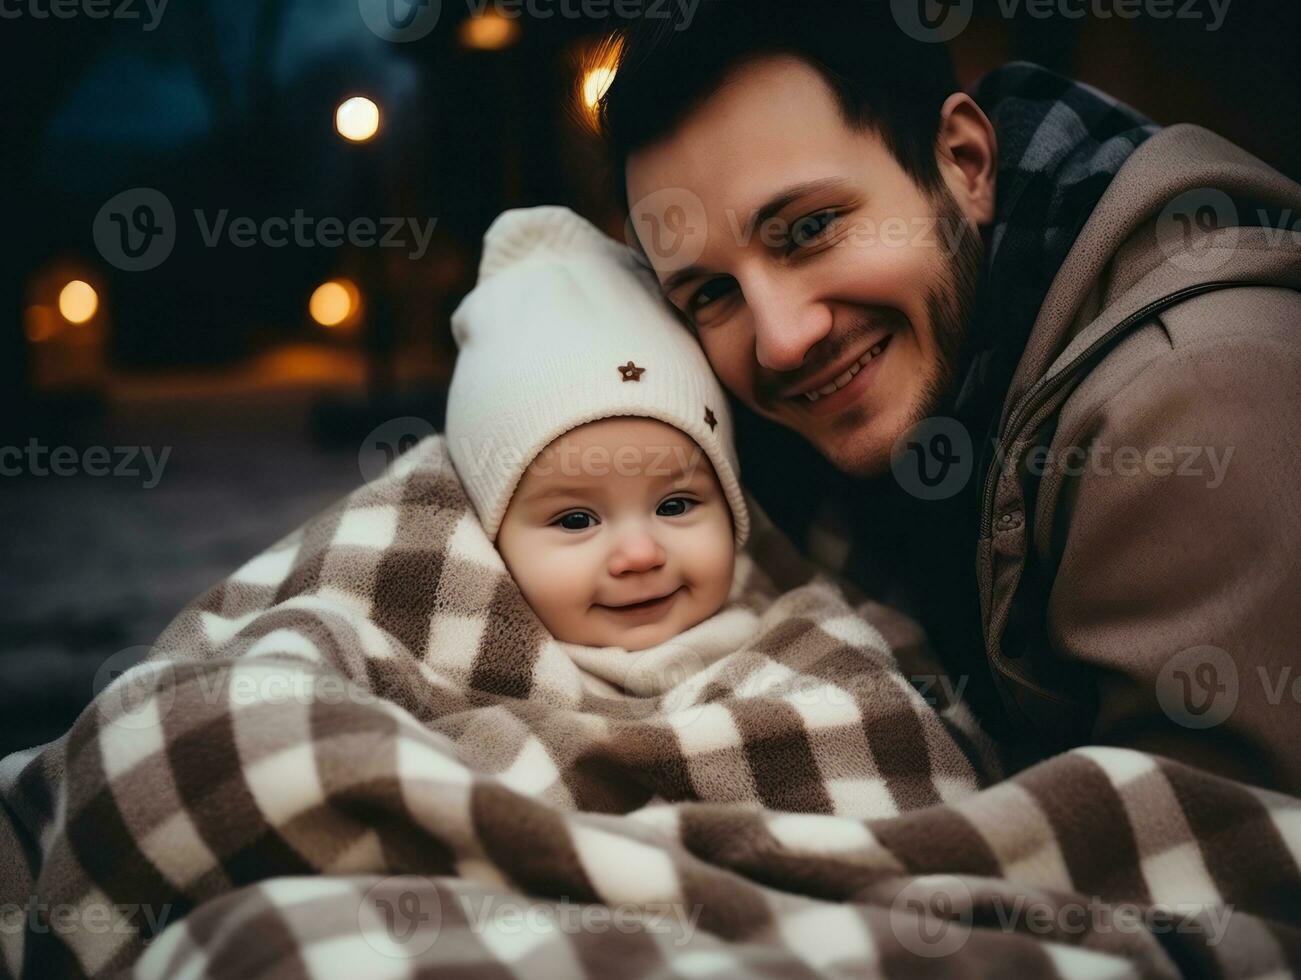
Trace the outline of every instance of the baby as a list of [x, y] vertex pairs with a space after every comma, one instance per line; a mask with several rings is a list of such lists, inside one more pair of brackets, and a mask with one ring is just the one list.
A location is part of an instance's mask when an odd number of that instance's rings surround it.
[[697, 343], [662, 300], [651, 273], [637, 262], [632, 252], [565, 207], [540, 207], [505, 212], [485, 235], [479, 282], [451, 318], [459, 353], [449, 393], [446, 432], [449, 454], [483, 526], [528, 603], [555, 639], [574, 645], [639, 651], [660, 644], [707, 620], [725, 605], [732, 589], [736, 555], [749, 532], [726, 398]]

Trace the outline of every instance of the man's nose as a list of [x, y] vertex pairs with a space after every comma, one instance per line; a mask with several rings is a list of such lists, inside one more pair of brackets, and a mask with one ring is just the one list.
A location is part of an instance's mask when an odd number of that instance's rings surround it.
[[609, 571], [611, 575], [617, 576], [629, 573], [651, 571], [663, 565], [666, 558], [665, 551], [653, 534], [644, 524], [638, 524], [622, 528], [617, 531], [614, 547], [609, 560]]
[[831, 333], [833, 317], [827, 304], [810, 302], [787, 284], [757, 277], [744, 285], [753, 320], [756, 358], [761, 366], [773, 371], [791, 371], [800, 367], [812, 347]]

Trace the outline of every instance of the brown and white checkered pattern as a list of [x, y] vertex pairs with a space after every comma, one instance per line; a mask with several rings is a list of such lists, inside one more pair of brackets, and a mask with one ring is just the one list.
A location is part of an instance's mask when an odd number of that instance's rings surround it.
[[[146, 661], [107, 687], [60, 740], [0, 762], [0, 976], [410, 976], [439, 974], [551, 976], [909, 975], [925, 972], [1069, 976], [1282, 975], [1300, 962], [1301, 804], [1130, 750], [1092, 748], [1063, 755], [1001, 782], [986, 742], [959, 701], [929, 705], [909, 681], [932, 669], [901, 623], [870, 603], [851, 608], [759, 518], [728, 614], [753, 619], [739, 648], [719, 657], [708, 641], [627, 669], [642, 695], [593, 677], [542, 629], [482, 534], [435, 437], [412, 450], [388, 472], [242, 567], [178, 616]], [[1172, 910], [1177, 928], [1121, 928], [1098, 912]]]

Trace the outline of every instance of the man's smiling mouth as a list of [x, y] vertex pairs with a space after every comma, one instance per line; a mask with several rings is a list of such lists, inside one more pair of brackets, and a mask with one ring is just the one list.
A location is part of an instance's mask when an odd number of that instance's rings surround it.
[[788, 387], [778, 394], [782, 399], [794, 399], [803, 404], [813, 404], [822, 398], [830, 396], [849, 385], [855, 377], [888, 347], [893, 337], [893, 333], [885, 333], [875, 343], [837, 373], [829, 377], [824, 372], [816, 383], [811, 384], [807, 381]]
[[859, 358], [845, 371], [830, 382], [816, 389], [804, 392], [803, 396], [811, 402], [815, 402], [821, 397], [832, 394], [849, 384], [853, 377], [877, 356], [883, 352], [890, 342], [891, 335], [887, 335]]

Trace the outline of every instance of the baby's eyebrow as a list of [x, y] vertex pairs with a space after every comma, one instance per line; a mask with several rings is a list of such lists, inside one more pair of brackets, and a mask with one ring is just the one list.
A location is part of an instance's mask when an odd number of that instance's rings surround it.
[[522, 494], [523, 499], [529, 501], [539, 501], [562, 497], [581, 496], [592, 491], [590, 487], [571, 484], [552, 485]]
[[[550, 500], [555, 497], [579, 497], [592, 492], [592, 484], [567, 483], [555, 485], [526, 494], [523, 498], [529, 503]], [[672, 472], [654, 475], [654, 482], [662, 485], [672, 483], [689, 483], [701, 473], [698, 466], [689, 470], [676, 469]]]

